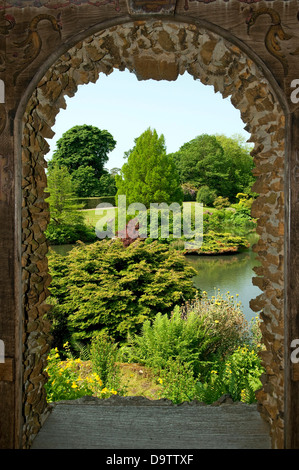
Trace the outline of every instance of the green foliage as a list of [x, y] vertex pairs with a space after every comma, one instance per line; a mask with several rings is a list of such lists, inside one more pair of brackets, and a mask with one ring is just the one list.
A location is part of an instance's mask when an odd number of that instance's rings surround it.
[[254, 229], [256, 226], [256, 219], [251, 217], [251, 207], [255, 198], [249, 196], [248, 194], [238, 193], [236, 197], [238, 199], [238, 203], [232, 205], [230, 210], [225, 212], [225, 219], [224, 223], [232, 225], [238, 227], [245, 227], [248, 229]]
[[184, 250], [185, 253], [205, 255], [219, 254], [232, 253], [237, 253], [241, 251], [249, 248], [249, 243], [246, 237], [242, 236], [234, 236], [229, 233], [220, 233], [209, 231], [208, 233], [204, 233], [203, 238], [203, 242], [200, 248]]
[[96, 240], [96, 235], [93, 228], [86, 225], [84, 215], [77, 210], [82, 208], [82, 205], [78, 203], [74, 197], [74, 186], [70, 175], [66, 167], [60, 167], [54, 164], [49, 171], [47, 179], [48, 183], [48, 191], [50, 195], [48, 199], [51, 219], [45, 233], [50, 244], [57, 244], [74, 243], [78, 240], [89, 242]]
[[230, 202], [229, 202], [228, 198], [225, 198], [221, 196], [219, 196], [214, 200], [213, 205], [216, 209], [222, 209], [230, 206]]
[[[257, 341], [258, 337], [256, 329], [251, 336], [251, 329], [240, 308], [240, 303], [227, 293], [225, 298], [219, 294], [209, 299], [204, 291], [203, 296], [174, 309], [172, 316], [157, 314], [153, 321], [145, 321], [141, 333], [133, 338], [120, 349], [121, 357], [129, 362], [138, 362], [153, 370], [161, 387], [159, 394], [160, 398], [167, 398], [177, 404], [186, 401], [197, 400], [210, 404], [216, 401], [224, 394], [229, 394], [233, 401], [241, 401], [247, 403], [256, 402], [255, 393], [261, 386], [260, 377], [263, 371], [258, 353], [262, 346]], [[259, 326], [257, 321], [254, 326]]]
[[224, 159], [227, 165], [226, 193], [221, 193], [222, 196], [227, 196], [231, 202], [234, 202], [237, 194], [241, 192], [249, 193], [255, 180], [252, 171], [254, 167], [253, 157], [251, 155], [252, 146], [247, 144], [243, 136], [236, 134], [235, 136], [229, 137], [222, 135], [216, 135], [217, 140], [221, 145], [224, 151]]
[[251, 338], [251, 327], [245, 317], [241, 308], [241, 304], [238, 300], [238, 294], [235, 298], [228, 291], [225, 296], [218, 291], [213, 296], [209, 297], [205, 291], [203, 291], [200, 298], [198, 295], [190, 301], [182, 305], [180, 309], [182, 317], [187, 319], [192, 314], [203, 320], [203, 326], [210, 340], [207, 344], [209, 347], [206, 352], [206, 357], [211, 355], [215, 358], [222, 358], [230, 354], [241, 345], [246, 344], [250, 344]]
[[78, 241], [86, 242], [86, 243], [95, 241], [97, 238], [93, 227], [90, 227], [84, 224], [68, 225], [58, 225], [50, 223], [46, 231], [47, 240], [49, 241], [50, 245], [55, 245], [72, 244]]
[[189, 312], [187, 318], [182, 318], [178, 305], [172, 313], [171, 317], [158, 313], [152, 322], [148, 320], [143, 323], [141, 334], [133, 338], [125, 350], [130, 358], [128, 362], [139, 362], [158, 371], [165, 368], [169, 359], [178, 359], [185, 363], [189, 364], [193, 370], [198, 372], [200, 363], [205, 356], [207, 351], [211, 345], [213, 339], [207, 335], [203, 317], [200, 317], [193, 312]]
[[72, 179], [74, 186], [75, 190], [75, 194], [79, 197], [83, 197], [98, 196], [99, 190], [99, 179], [95, 175], [95, 171], [93, 167], [89, 165], [84, 166], [82, 165], [72, 171]]
[[255, 392], [261, 388], [262, 384], [260, 378], [264, 370], [261, 364], [261, 360], [253, 349], [251, 350], [246, 346], [242, 346], [237, 349], [223, 362], [214, 363], [213, 367], [203, 380], [199, 380], [197, 384], [197, 399], [206, 403], [211, 404], [225, 394], [229, 394], [234, 401], [241, 401], [247, 403], [252, 403], [256, 401]]
[[93, 371], [101, 377], [104, 387], [117, 390], [122, 395], [124, 394], [124, 390], [120, 391], [121, 387], [120, 382], [120, 369], [117, 363], [118, 355], [118, 346], [114, 339], [108, 336], [105, 331], [98, 334], [93, 337], [91, 343], [90, 353]]
[[105, 204], [110, 204], [115, 207], [115, 197], [113, 196], [98, 196], [100, 197], [81, 198], [77, 198], [77, 202], [82, 205], [84, 210], [91, 209], [96, 209], [96, 207], [100, 204], [107, 203]]
[[93, 395], [102, 389], [102, 383], [101, 378], [94, 374], [85, 376], [84, 378], [80, 375], [79, 366], [81, 362], [80, 359], [74, 359], [69, 357], [64, 361], [62, 361], [58, 352], [57, 348], [51, 350], [48, 358], [48, 364], [46, 368], [46, 371], [48, 375], [48, 381], [45, 386], [48, 402], [53, 402], [61, 400], [71, 400], [80, 398], [87, 395]]
[[254, 166], [253, 159], [250, 154], [250, 147], [246, 145], [243, 138], [239, 136], [235, 136], [230, 138], [220, 135], [211, 135], [203, 134], [186, 143], [177, 152], [172, 155], [180, 175], [181, 183], [189, 183], [198, 188], [202, 186], [207, 186], [217, 194], [228, 198], [231, 202], [235, 202], [236, 194], [240, 192], [248, 192], [254, 181], [252, 170]]
[[116, 176], [117, 195], [126, 195], [128, 204], [135, 203], [143, 203], [148, 209], [151, 203], [159, 203], [164, 202], [168, 204], [172, 202], [182, 203], [183, 195], [179, 180], [179, 176], [172, 158], [166, 155], [165, 139], [162, 134], [159, 138], [156, 131], [148, 128], [140, 137], [136, 139], [134, 148], [128, 152], [128, 158], [121, 170], [121, 174]]
[[180, 358], [173, 359], [169, 359], [165, 365], [164, 369], [162, 370], [158, 381], [162, 385], [162, 389], [159, 393], [160, 397], [171, 400], [175, 404], [179, 404], [183, 402], [190, 401], [196, 398], [197, 386], [196, 388], [197, 381], [194, 376], [193, 369], [191, 365], [180, 360]]
[[68, 346], [66, 342], [65, 346], [67, 358], [62, 360], [57, 348], [52, 349], [47, 359], [48, 363], [46, 369], [48, 376], [48, 380], [45, 386], [48, 402], [53, 402], [63, 400], [72, 400], [80, 398], [84, 396], [95, 396], [104, 399], [116, 394], [120, 392], [112, 387], [108, 389], [103, 383], [98, 373], [91, 370], [88, 362], [84, 362], [79, 358], [75, 358], [70, 354]]
[[209, 207], [213, 206], [214, 202], [217, 198], [217, 194], [215, 190], [211, 189], [206, 185], [199, 187], [196, 198], [197, 202], [203, 203], [204, 206], [208, 206]]
[[77, 196], [87, 197], [88, 196], [99, 196], [99, 181], [102, 175], [107, 173], [104, 167], [108, 160], [108, 153], [115, 148], [116, 143], [112, 136], [109, 132], [90, 125], [82, 125], [80, 126], [75, 126], [63, 134], [62, 138], [58, 140], [57, 147], [49, 164], [50, 169], [56, 164], [66, 167], [71, 175], [75, 188]]
[[77, 210], [83, 207], [74, 200], [74, 187], [71, 176], [66, 167], [61, 167], [57, 165], [53, 165], [47, 175], [47, 190], [49, 194], [48, 202], [50, 207], [51, 220], [54, 225], [73, 225], [82, 223], [84, 219]]
[[[88, 342], [95, 332], [105, 329], [116, 341], [125, 340], [128, 333], [132, 334], [140, 330], [142, 324], [147, 318], [152, 318], [159, 312], [170, 313], [176, 304], [182, 304], [184, 300], [193, 298], [196, 291], [192, 279], [196, 272], [193, 268], [187, 265], [183, 255], [157, 242], [146, 244], [141, 241], [136, 241], [126, 249], [119, 238], [111, 241], [103, 240], [89, 245], [79, 244], [62, 260], [60, 256], [52, 252], [49, 258], [49, 268], [52, 279], [50, 290], [56, 304], [53, 314], [54, 325], [59, 326], [62, 320], [63, 326], [59, 333], [65, 332], [68, 339], [84, 342]], [[56, 332], [54, 327], [53, 334], [55, 339]]]
[[102, 175], [99, 181], [99, 190], [100, 195], [105, 196], [115, 196], [117, 192], [115, 176], [111, 173], [107, 173]]

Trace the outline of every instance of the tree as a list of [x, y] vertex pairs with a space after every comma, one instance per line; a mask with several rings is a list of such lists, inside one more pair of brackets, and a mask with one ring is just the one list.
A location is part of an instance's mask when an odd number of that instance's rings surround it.
[[50, 194], [48, 201], [50, 208], [51, 223], [54, 225], [69, 224], [73, 224], [79, 222], [83, 222], [84, 218], [78, 211], [81, 207], [76, 201], [75, 198], [74, 185], [71, 176], [66, 167], [60, 167], [57, 165], [53, 165], [49, 171], [47, 177], [47, 190]]
[[165, 140], [163, 134], [159, 137], [155, 129], [148, 128], [141, 136], [135, 139], [135, 146], [128, 154], [127, 162], [123, 166], [121, 170], [121, 174], [116, 176], [117, 195], [126, 195], [128, 204], [138, 202], [144, 204], [148, 209], [151, 203], [160, 203], [164, 202], [168, 204], [174, 202], [181, 203], [183, 199], [183, 194], [180, 185], [179, 176], [172, 158], [166, 154]]
[[227, 163], [228, 176], [227, 179], [227, 192], [226, 196], [232, 201], [237, 201], [237, 194], [244, 192], [250, 195], [251, 191], [251, 188], [255, 180], [255, 178], [252, 173], [254, 166], [253, 158], [250, 154], [252, 147], [247, 144], [243, 136], [237, 134], [229, 138], [229, 137], [222, 135], [216, 135], [217, 140], [221, 145], [224, 151], [224, 159]]
[[98, 196], [100, 184], [100, 179], [97, 179], [94, 174], [94, 169], [89, 165], [87, 166], [81, 166], [72, 173], [72, 179], [76, 196], [84, 198], [85, 197]]
[[[49, 168], [56, 164], [66, 167], [71, 175], [75, 185], [75, 191], [78, 196], [96, 196], [99, 188], [99, 180], [103, 174], [108, 174], [104, 167], [108, 160], [108, 153], [115, 148], [116, 142], [110, 133], [106, 130], [101, 130], [96, 127], [89, 125], [75, 126], [63, 134], [62, 138], [58, 140], [57, 147], [49, 164]], [[85, 177], [87, 177], [88, 185], [86, 185]]]
[[182, 183], [189, 183], [194, 185], [197, 187], [204, 185], [208, 186], [213, 189], [220, 184], [217, 180], [224, 171], [224, 168], [222, 168], [223, 152], [221, 145], [217, 141], [215, 136], [211, 136], [206, 134], [202, 134], [189, 142], [185, 143], [179, 150], [179, 151], [172, 155], [178, 169]]
[[47, 190], [50, 195], [48, 199], [51, 219], [46, 231], [46, 235], [50, 244], [56, 244], [73, 243], [78, 240], [85, 241], [93, 241], [96, 237], [94, 230], [90, 227], [86, 226], [84, 215], [78, 210], [83, 207], [77, 203], [75, 198], [73, 181], [66, 167], [60, 167], [56, 164], [51, 167], [48, 172], [47, 179], [48, 185]]
[[254, 178], [252, 174], [253, 160], [251, 156], [249, 147], [244, 144], [244, 140], [239, 135], [231, 138], [220, 135], [213, 135], [203, 134], [186, 143], [176, 153], [171, 154], [179, 172], [181, 183], [189, 183], [199, 188], [203, 186], [208, 186], [210, 190], [215, 191], [218, 196], [228, 197], [231, 202], [235, 202], [237, 192], [250, 191], [250, 186], [254, 183]]
[[205, 186], [201, 186], [197, 193], [197, 202], [199, 202], [208, 207], [212, 207], [217, 196], [215, 191], [210, 189], [209, 187], [204, 185]]
[[112, 196], [116, 195], [117, 190], [116, 185], [115, 175], [114, 175], [110, 172], [111, 173], [103, 174], [101, 177], [99, 182], [99, 186], [100, 196]]

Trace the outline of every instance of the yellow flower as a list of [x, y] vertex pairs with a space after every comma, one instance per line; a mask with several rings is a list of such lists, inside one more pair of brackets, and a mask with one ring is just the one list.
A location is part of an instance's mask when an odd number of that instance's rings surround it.
[[78, 386], [74, 381], [71, 386], [71, 387], [75, 389], [76, 388], [78, 388]]
[[163, 382], [162, 378], [158, 378], [158, 381], [161, 385]]
[[219, 320], [215, 320], [215, 323], [219, 323]]

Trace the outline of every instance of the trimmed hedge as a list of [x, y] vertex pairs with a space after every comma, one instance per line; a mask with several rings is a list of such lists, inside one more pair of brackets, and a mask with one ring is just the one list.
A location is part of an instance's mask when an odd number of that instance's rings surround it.
[[101, 196], [103, 197], [76, 198], [77, 203], [79, 204], [83, 204], [83, 209], [95, 209], [99, 203], [107, 203], [111, 204], [115, 207], [115, 196]]

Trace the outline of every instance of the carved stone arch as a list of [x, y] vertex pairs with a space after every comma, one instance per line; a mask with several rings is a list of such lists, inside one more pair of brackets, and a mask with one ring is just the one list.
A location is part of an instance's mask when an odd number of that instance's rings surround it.
[[253, 189], [260, 194], [253, 207], [252, 214], [259, 219], [258, 230], [260, 238], [255, 248], [262, 266], [255, 269], [257, 276], [253, 281], [262, 291], [261, 295], [251, 302], [252, 310], [261, 313], [262, 322], [261, 329], [265, 349], [262, 353], [266, 372], [263, 382], [263, 388], [257, 395], [260, 411], [270, 425], [273, 447], [283, 448], [284, 377], [281, 366], [284, 355], [284, 182], [285, 114], [274, 89], [260, 67], [236, 45], [215, 32], [198, 25], [167, 19], [151, 19], [124, 23], [104, 29], [82, 40], [58, 58], [41, 79], [28, 101], [22, 124], [22, 228], [23, 318], [24, 336], [23, 359], [24, 369], [23, 392], [24, 446], [28, 448], [42, 424], [47, 408], [44, 388], [49, 326], [44, 317], [48, 310], [47, 299], [50, 280], [47, 265], [47, 242], [44, 234], [49, 218], [48, 204], [45, 199], [46, 180], [44, 155], [48, 150], [47, 138], [54, 136], [51, 128], [60, 109], [66, 107], [65, 96], [74, 96], [79, 85], [96, 81], [100, 73], [110, 74], [115, 68], [135, 73], [138, 79], [175, 80], [179, 74], [188, 73], [205, 84], [211, 85], [225, 97], [231, 96], [231, 102], [239, 111], [254, 144], [253, 152], [257, 181]]

